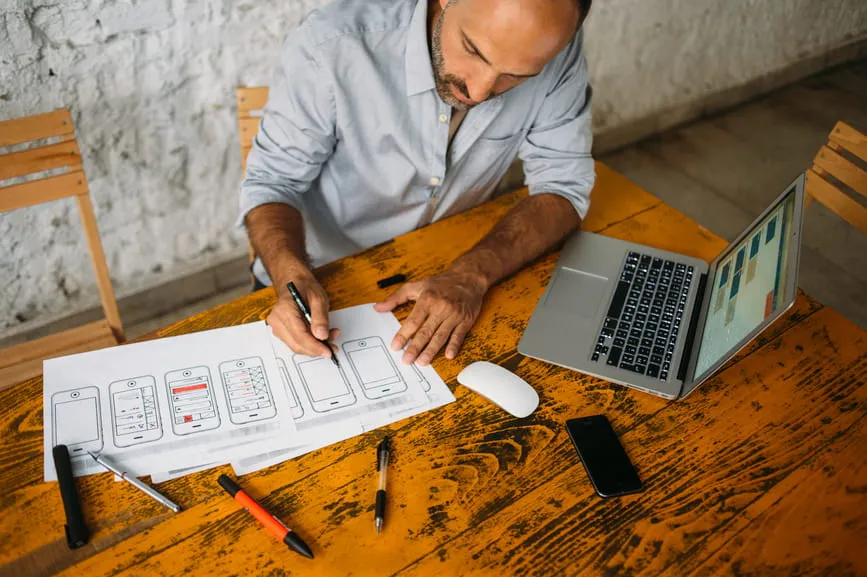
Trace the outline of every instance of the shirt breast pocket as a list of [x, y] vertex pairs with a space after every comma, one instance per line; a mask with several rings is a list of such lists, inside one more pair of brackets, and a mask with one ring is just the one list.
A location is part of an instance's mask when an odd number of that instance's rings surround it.
[[468, 159], [467, 172], [475, 175], [474, 182], [470, 187], [483, 190], [487, 192], [493, 189], [504, 175], [515, 158], [519, 147], [527, 135], [528, 130], [521, 130], [516, 133], [504, 136], [491, 136], [479, 137], [472, 147]]

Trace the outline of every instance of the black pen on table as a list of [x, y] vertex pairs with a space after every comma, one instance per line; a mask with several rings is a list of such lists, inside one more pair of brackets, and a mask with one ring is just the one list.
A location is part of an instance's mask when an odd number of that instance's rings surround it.
[[379, 473], [379, 483], [376, 495], [375, 510], [375, 526], [377, 535], [381, 532], [385, 517], [386, 495], [386, 486], [387, 468], [389, 457], [389, 438], [387, 435], [377, 447], [377, 470]]
[[[287, 287], [297, 307], [305, 319], [312, 332], [312, 319], [309, 307], [296, 287], [293, 282], [287, 283]], [[339, 368], [339, 364], [336, 357], [335, 351], [327, 339], [317, 339], [318, 341], [326, 346], [331, 352], [331, 359], [335, 366]]]

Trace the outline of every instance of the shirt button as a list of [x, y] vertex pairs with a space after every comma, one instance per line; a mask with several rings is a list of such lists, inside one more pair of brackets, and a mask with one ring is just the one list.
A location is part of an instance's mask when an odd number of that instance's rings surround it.
[[439, 117], [440, 122], [442, 122], [444, 123], [448, 121], [448, 119], [447, 115], [443, 114], [442, 113]]
[[437, 177], [433, 177], [430, 179], [430, 183], [433, 185], [437, 185], [440, 183], [440, 179]]

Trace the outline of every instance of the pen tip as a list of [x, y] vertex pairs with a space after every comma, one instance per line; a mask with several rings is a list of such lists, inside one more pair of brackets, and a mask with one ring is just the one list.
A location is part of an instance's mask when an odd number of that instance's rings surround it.
[[289, 531], [284, 537], [283, 541], [292, 550], [310, 559], [314, 558], [313, 553], [304, 541], [293, 532]]

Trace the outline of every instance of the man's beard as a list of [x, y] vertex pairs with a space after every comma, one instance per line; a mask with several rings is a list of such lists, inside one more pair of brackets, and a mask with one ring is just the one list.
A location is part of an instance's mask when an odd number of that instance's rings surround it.
[[435, 22], [431, 41], [432, 49], [434, 78], [437, 90], [441, 99], [450, 106], [458, 110], [466, 110], [472, 106], [458, 100], [451, 91], [451, 85], [466, 98], [471, 100], [465, 83], [456, 76], [446, 73], [444, 60], [441, 47], [441, 35], [443, 18], [449, 7], [454, 3], [450, 0]]

